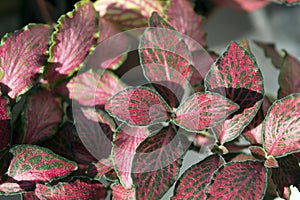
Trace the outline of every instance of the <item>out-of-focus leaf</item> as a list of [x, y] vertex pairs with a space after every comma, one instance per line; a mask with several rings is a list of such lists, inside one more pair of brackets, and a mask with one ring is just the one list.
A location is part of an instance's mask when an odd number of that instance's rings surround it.
[[11, 124], [10, 118], [11, 120], [11, 114], [9, 104], [9, 99], [2, 96], [0, 96], [0, 151], [1, 151], [10, 143], [11, 137]]
[[254, 11], [269, 4], [270, 1], [268, 0], [212, 0], [216, 3], [220, 5], [224, 5], [236, 10], [244, 10], [249, 12]]

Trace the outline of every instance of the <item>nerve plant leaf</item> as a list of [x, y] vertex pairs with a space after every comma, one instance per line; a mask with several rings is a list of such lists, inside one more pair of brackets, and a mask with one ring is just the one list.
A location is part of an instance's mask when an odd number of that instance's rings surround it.
[[70, 80], [70, 81], [67, 85], [69, 92], [70, 98], [73, 99], [79, 103], [84, 106], [89, 106], [104, 105], [108, 99], [121, 90], [125, 89], [125, 85], [113, 72], [101, 70], [95, 70], [89, 69], [91, 70], [79, 74]]
[[255, 161], [244, 161], [242, 162], [234, 162], [226, 163], [215, 172], [208, 187], [206, 191], [207, 199], [238, 199], [242, 197], [245, 199], [254, 200], [263, 199], [267, 186], [267, 171], [263, 164], [259, 162]]
[[[200, 44], [201, 46], [205, 46], [205, 33], [202, 28], [203, 18], [199, 15], [195, 13], [191, 4], [186, 0], [174, 0], [170, 2], [170, 6], [167, 9], [166, 14], [168, 18], [168, 22], [178, 31], [190, 37]], [[193, 41], [192, 43], [191, 39], [185, 38], [185, 42], [189, 48], [190, 51], [194, 51], [196, 47], [194, 46], [193, 45]]]
[[205, 189], [209, 183], [211, 178], [213, 174], [218, 168], [220, 166], [224, 164], [224, 160], [219, 156], [215, 155], [208, 157], [207, 158], [192, 166], [184, 172], [184, 173], [179, 179], [175, 187], [174, 194], [175, 195], [171, 198], [175, 200], [178, 199], [199, 199], [204, 200], [206, 196], [205, 193]]
[[242, 48], [236, 43], [232, 42], [225, 53], [218, 60], [208, 73], [205, 79], [205, 86], [207, 90], [221, 94], [239, 105], [240, 107], [239, 111], [225, 120], [217, 124], [213, 129], [220, 143], [223, 144], [236, 138], [251, 121], [253, 119], [261, 105], [264, 93], [263, 80], [261, 72], [256, 63], [255, 59], [251, 53]]
[[274, 66], [275, 67], [279, 69], [282, 67], [283, 61], [283, 55], [279, 52], [276, 49], [275, 45], [271, 43], [267, 43], [259, 41], [255, 41], [256, 44], [264, 50], [265, 56], [271, 59], [271, 61]]
[[280, 88], [278, 94], [278, 98], [282, 98], [289, 95], [290, 94], [295, 93], [299, 93], [300, 91], [300, 81], [299, 77], [300, 71], [300, 61], [298, 60], [293, 56], [287, 52], [285, 52], [285, 56], [284, 59], [283, 64], [280, 70], [279, 81]]
[[77, 179], [77, 180], [70, 182], [61, 182], [56, 185], [53, 186], [49, 185], [38, 184], [36, 185], [35, 194], [38, 198], [42, 200], [51, 199], [87, 199], [94, 200], [105, 199], [106, 195], [106, 190], [101, 183], [97, 182], [93, 182], [89, 180], [85, 179]]
[[130, 189], [132, 186], [131, 170], [132, 166], [132, 162], [135, 155], [136, 150], [140, 143], [148, 136], [147, 127], [131, 127], [127, 125], [124, 124], [119, 127], [114, 136], [114, 139], [112, 152], [113, 160], [115, 164], [115, 169], [119, 178], [120, 182], [125, 189]]
[[45, 148], [34, 145], [18, 145], [9, 150], [13, 154], [13, 158], [10, 165], [8, 169], [8, 175], [16, 180], [21, 181], [32, 181], [36, 182], [43, 181], [49, 181], [55, 178], [65, 176], [71, 172], [77, 170], [77, 165], [73, 162], [66, 159], [54, 153], [50, 150]]
[[2, 39], [0, 49], [0, 83], [8, 88], [1, 87], [2, 94], [7, 94], [14, 99], [18, 96], [24, 93], [32, 87], [33, 83], [33, 78], [39, 73], [43, 73], [43, 66], [46, 62], [46, 54], [48, 47], [48, 41], [50, 34], [50, 27], [47, 25], [28, 25], [22, 30], [16, 32], [12, 34], [4, 36]]
[[95, 8], [100, 14], [100, 16], [111, 22], [124, 29], [129, 29], [143, 27], [147, 26], [147, 20], [151, 15], [152, 11], [157, 11], [158, 13], [163, 14], [163, 8], [164, 4], [156, 0], [142, 0], [144, 1], [136, 0], [99, 0], [94, 3]]
[[149, 25], [153, 28], [147, 28], [142, 36], [138, 49], [142, 68], [146, 77], [150, 82], [159, 83], [163, 83], [177, 95], [177, 91], [179, 86], [183, 88], [190, 78], [192, 74], [192, 58], [187, 46], [184, 42], [179, 33], [177, 32], [168, 24], [154, 11], [149, 21]]
[[98, 25], [97, 14], [93, 7], [92, 1], [84, 0], [75, 4], [75, 9], [71, 12], [64, 15], [58, 20], [58, 24], [55, 31], [52, 35], [52, 44], [50, 47], [50, 56], [48, 60], [50, 64], [46, 71], [45, 78], [48, 82], [52, 83], [59, 80], [64, 76], [70, 76], [83, 62], [93, 46], [93, 45], [97, 44], [97, 40], [96, 36]]
[[116, 185], [114, 184], [111, 186], [113, 199], [120, 200], [133, 200], [137, 199], [135, 197], [135, 189], [133, 188], [126, 190], [128, 189], [126, 189], [121, 185]]
[[124, 90], [118, 93], [108, 100], [105, 106], [106, 111], [107, 111], [113, 116], [120, 120], [132, 125], [139, 126], [143, 126], [157, 123], [164, 122], [169, 118], [168, 114], [172, 111], [168, 105], [160, 95], [155, 91], [149, 88], [144, 87], [132, 88], [134, 87], [129, 87]]
[[113, 162], [111, 158], [106, 158], [108, 159], [103, 159], [91, 164], [90, 165], [86, 172], [86, 174], [90, 177], [91, 177], [96, 180], [100, 180], [102, 176], [106, 174], [110, 171], [113, 170]]
[[281, 157], [291, 153], [300, 151], [300, 102], [300, 94], [292, 94], [282, 99], [275, 101], [270, 108], [263, 124], [262, 130], [264, 137], [264, 141], [263, 145], [268, 154], [276, 157]]
[[133, 163], [132, 172], [132, 177], [133, 181], [136, 191], [136, 199], [160, 199], [169, 189], [178, 177], [182, 161], [181, 157], [183, 153], [179, 136], [175, 132], [172, 127], [169, 126], [156, 134], [147, 138], [147, 139], [140, 144], [136, 151]]
[[28, 98], [24, 108], [21, 120], [23, 125], [23, 132], [19, 139], [18, 143], [27, 144], [31, 144], [39, 142], [48, 139], [55, 134], [59, 125], [62, 120], [63, 116], [63, 112], [59, 104], [55, 98], [55, 96], [48, 91], [40, 89], [31, 94]]
[[11, 139], [11, 127], [10, 123], [11, 115], [9, 105], [9, 99], [2, 96], [0, 96], [0, 151], [4, 149], [9, 143]]
[[222, 96], [216, 93], [205, 92], [207, 93], [197, 93], [185, 100], [185, 102], [181, 105], [179, 107], [175, 112], [176, 116], [174, 123], [188, 130], [193, 131], [200, 131], [206, 128], [212, 127], [215, 123], [225, 119], [228, 116], [235, 111], [239, 109], [238, 105]]

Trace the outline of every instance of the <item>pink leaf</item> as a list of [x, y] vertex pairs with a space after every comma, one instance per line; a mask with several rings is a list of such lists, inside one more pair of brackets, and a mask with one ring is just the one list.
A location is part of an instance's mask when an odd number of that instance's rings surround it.
[[242, 134], [251, 144], [256, 145], [254, 144], [261, 145], [262, 143], [262, 125], [264, 118], [264, 112], [262, 108], [260, 108], [256, 115], [250, 123], [244, 130]]
[[220, 157], [215, 155], [213, 155], [192, 166], [184, 172], [184, 173], [179, 179], [175, 186], [174, 195], [172, 199], [176, 200], [177, 199], [199, 199], [204, 200], [206, 196], [204, 192], [207, 185], [208, 185], [213, 174], [218, 168], [220, 166], [224, 164], [224, 160]]
[[257, 65], [255, 60], [251, 53], [247, 51], [234, 42], [232, 42], [225, 53], [218, 60], [208, 73], [205, 79], [205, 86], [207, 90], [219, 93], [236, 103], [240, 106], [240, 110], [234, 115], [229, 117], [224, 121], [216, 125], [213, 129], [218, 139], [221, 144], [228, 142], [236, 138], [251, 121], [255, 116], [258, 110], [261, 105], [264, 93], [263, 80], [261, 72]]
[[128, 88], [120, 92], [115, 95], [109, 100], [105, 106], [105, 109], [113, 116], [120, 120], [132, 125], [144, 126], [147, 125], [166, 121], [170, 117], [167, 115], [171, 112], [169, 107], [160, 95], [155, 91], [149, 88], [143, 87], [134, 88], [129, 86]]
[[256, 161], [245, 161], [243, 162], [234, 162], [228, 163], [219, 168], [214, 174], [208, 187], [206, 191], [207, 199], [238, 199], [242, 197], [245, 199], [254, 200], [263, 199], [267, 186], [267, 171], [261, 163]]
[[10, 165], [8, 169], [8, 175], [16, 180], [21, 181], [32, 181], [36, 182], [43, 181], [49, 181], [55, 178], [67, 175], [71, 172], [77, 170], [77, 165], [73, 162], [53, 153], [53, 152], [48, 149], [41, 147], [33, 145], [20, 145], [12, 148], [9, 152], [13, 154], [13, 158]]
[[116, 171], [122, 185], [125, 189], [130, 189], [132, 186], [131, 172], [132, 162], [135, 155], [135, 152], [140, 143], [148, 136], [147, 127], [131, 127], [124, 124], [123, 126], [120, 126], [114, 136], [114, 146], [112, 152], [113, 158], [115, 165]]
[[43, 72], [43, 66], [46, 62], [46, 57], [45, 57], [48, 47], [48, 40], [50, 32], [50, 27], [47, 25], [28, 25], [22, 30], [16, 32], [10, 35], [6, 35], [2, 40], [2, 44], [0, 48], [0, 83], [8, 88], [2, 87], [1, 88], [2, 93], [7, 94], [13, 99], [29, 90], [33, 84], [33, 78], [39, 73]]
[[132, 176], [133, 182], [135, 186], [137, 199], [160, 199], [169, 189], [176, 179], [178, 177], [182, 161], [181, 157], [183, 152], [182, 151], [181, 142], [179, 137], [171, 126], [161, 130], [161, 131], [154, 135], [149, 137], [140, 144], [136, 151], [135, 157], [133, 163], [132, 172]]
[[104, 159], [100, 160], [95, 163], [90, 164], [90, 165], [87, 171], [87, 174], [91, 177], [96, 180], [100, 180], [102, 176], [106, 174], [113, 169], [113, 163], [111, 159], [112, 158], [107, 158], [109, 159]]
[[200, 131], [206, 128], [212, 127], [216, 123], [224, 119], [228, 116], [235, 111], [239, 109], [239, 106], [228, 99], [216, 93], [205, 92], [207, 93], [197, 93], [185, 100], [185, 102], [181, 105], [179, 107], [176, 111], [176, 117], [174, 121], [177, 125], [181, 126], [186, 129], [192, 131]]
[[92, 70], [88, 71], [78, 75], [71, 79], [71, 80], [67, 85], [70, 94], [70, 98], [75, 100], [82, 105], [87, 106], [104, 105], [108, 99], [118, 92], [124, 89], [125, 85], [113, 72], [107, 71], [97, 70], [99, 71]]
[[[192, 38], [193, 39], [202, 46], [205, 46], [205, 33], [202, 28], [203, 18], [195, 13], [191, 4], [186, 0], [172, 0], [166, 12], [167, 18], [168, 16], [168, 21], [175, 29], [184, 34]], [[187, 45], [188, 46], [190, 51], [194, 51], [196, 47], [192, 45], [195, 42], [190, 40], [192, 39], [186, 37], [184, 40]]]
[[98, 182], [94, 182], [84, 179], [78, 179], [69, 183], [65, 182], [61, 182], [56, 185], [53, 186], [49, 185], [37, 184], [36, 187], [35, 193], [38, 198], [42, 200], [50, 199], [54, 200], [67, 199], [87, 199], [94, 200], [105, 199], [106, 195], [106, 189]]
[[133, 200], [137, 199], [135, 197], [135, 192], [134, 188], [127, 190], [121, 185], [113, 185], [111, 186], [112, 190], [112, 193], [113, 199], [120, 200]]
[[78, 69], [83, 62], [93, 46], [93, 45], [97, 44], [96, 33], [97, 33], [98, 25], [97, 14], [93, 7], [93, 3], [90, 1], [82, 1], [75, 4], [75, 9], [71, 12], [64, 15], [58, 20], [58, 24], [55, 31], [52, 36], [52, 44], [50, 48], [50, 56], [48, 60], [50, 62], [50, 66], [48, 67], [46, 72], [45, 77], [48, 82], [52, 83], [59, 80], [64, 76], [70, 76], [74, 71]]
[[300, 118], [300, 94], [292, 94], [284, 98], [276, 101], [275, 101], [269, 110], [263, 125], [262, 131], [264, 136], [264, 141], [263, 145], [269, 155], [276, 157], [281, 157], [287, 154], [300, 151]]
[[278, 94], [278, 98], [282, 98], [289, 95], [290, 94], [295, 93], [299, 93], [300, 91], [300, 81], [299, 77], [300, 71], [300, 61], [298, 60], [293, 56], [286, 52], [285, 51], [285, 55], [284, 59], [283, 64], [280, 70], [279, 81], [280, 88]]
[[139, 47], [139, 53], [142, 67], [145, 75], [147, 79], [151, 82], [162, 84], [164, 83], [173, 93], [178, 96], [177, 90], [179, 86], [183, 88], [192, 75], [192, 70], [191, 66], [192, 62], [192, 57], [186, 45], [178, 32], [174, 31], [174, 29], [161, 18], [158, 14], [154, 12], [149, 20], [149, 24], [152, 28], [146, 29], [141, 39]]
[[48, 91], [40, 89], [36, 91], [29, 96], [25, 105], [22, 117], [23, 129], [22, 137], [19, 142], [24, 144], [28, 144], [37, 143], [41, 141], [45, 140], [51, 137], [56, 133], [58, 126], [62, 120], [63, 116], [63, 112], [59, 104], [53, 95]]
[[8, 195], [9, 194], [19, 194], [25, 192], [23, 191], [27, 191], [34, 190], [34, 183], [30, 182], [14, 182], [6, 181], [8, 182], [1, 183], [0, 186], [0, 194]]
[[162, 2], [150, 0], [142, 0], [144, 1], [136, 0], [99, 0], [94, 3], [96, 9], [100, 14], [100, 16], [122, 28], [129, 29], [143, 27], [147, 26], [147, 20], [151, 15], [152, 11], [156, 11], [161, 14], [163, 13], [163, 8], [164, 4]]
[[0, 96], [0, 151], [4, 149], [9, 143], [11, 139], [11, 126], [10, 122], [11, 116], [9, 105], [9, 99], [2, 96]]
[[220, 5], [225, 5], [233, 9], [238, 10], [244, 10], [249, 12], [254, 11], [269, 4], [270, 1], [268, 0], [214, 0], [214, 2]]
[[256, 159], [261, 160], [266, 160], [267, 156], [267, 153], [262, 147], [258, 146], [250, 146], [249, 149], [251, 152], [251, 153]]

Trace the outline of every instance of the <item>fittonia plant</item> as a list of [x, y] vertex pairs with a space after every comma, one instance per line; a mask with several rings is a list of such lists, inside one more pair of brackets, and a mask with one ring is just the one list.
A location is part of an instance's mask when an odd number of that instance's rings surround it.
[[[0, 195], [22, 194], [24, 199], [139, 199], [161, 199], [174, 184], [172, 199], [269, 199], [278, 196], [288, 199], [290, 195], [290, 186], [299, 187], [300, 117], [300, 61], [285, 50], [281, 55], [272, 44], [256, 42], [272, 60], [275, 67], [280, 70], [278, 99], [272, 101], [265, 95], [263, 77], [247, 41], [231, 42], [224, 53], [218, 57], [214, 53], [204, 54], [198, 45], [206, 46], [205, 35], [202, 29], [203, 17], [194, 13], [192, 4], [185, 0], [162, 1], [154, 0], [99, 0], [94, 3], [84, 0], [76, 4], [74, 10], [61, 17], [56, 25], [31, 24], [18, 31], [4, 36], [0, 48], [0, 81], [1, 85], [0, 112]], [[135, 38], [138, 42], [137, 54], [131, 55], [128, 51], [115, 57], [109, 57], [114, 48], [104, 44], [109, 38], [125, 30], [147, 26], [140, 37]], [[139, 60], [145, 84], [134, 86], [123, 81], [119, 70], [131, 59]], [[211, 152], [204, 159], [181, 172], [186, 153], [207, 145]], [[233, 7], [253, 10], [268, 4], [270, 0], [244, 1], [223, 1]], [[97, 45], [102, 45], [107, 49], [100, 54], [108, 56], [95, 65], [89, 66]], [[121, 37], [120, 46], [126, 50], [130, 46], [129, 37]], [[238, 145], [241, 139], [247, 139], [248, 145]], [[276, 1], [287, 4], [294, 4], [300, 1]], [[203, 65], [205, 55], [210, 55], [210, 60]]]

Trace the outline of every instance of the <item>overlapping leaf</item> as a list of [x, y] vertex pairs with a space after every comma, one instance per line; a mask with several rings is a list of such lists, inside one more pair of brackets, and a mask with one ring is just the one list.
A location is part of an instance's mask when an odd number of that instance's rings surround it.
[[93, 46], [93, 45], [97, 44], [96, 34], [98, 30], [98, 25], [97, 14], [93, 6], [92, 2], [87, 0], [83, 0], [76, 4], [74, 10], [64, 15], [58, 20], [58, 24], [55, 31], [52, 36], [52, 44], [50, 48], [50, 56], [48, 60], [50, 64], [46, 72], [45, 77], [48, 82], [52, 83], [60, 79], [64, 76], [70, 76], [83, 62]]
[[216, 123], [224, 119], [228, 116], [235, 111], [239, 109], [239, 106], [231, 101], [216, 93], [205, 92], [207, 93], [197, 93], [185, 100], [185, 102], [175, 111], [176, 117], [174, 122], [180, 126], [192, 131], [200, 131], [204, 129], [212, 126]]
[[276, 157], [281, 157], [287, 154], [300, 151], [300, 107], [300, 94], [292, 94], [282, 99], [275, 101], [269, 110], [263, 125], [262, 131], [264, 136], [264, 141], [263, 145], [269, 155]]
[[73, 162], [53, 153], [53, 152], [48, 149], [41, 147], [33, 145], [20, 145], [12, 148], [9, 152], [13, 154], [13, 158], [8, 169], [8, 175], [16, 180], [21, 181], [32, 181], [36, 182], [41, 181], [48, 181], [53, 179], [57, 177], [61, 177], [67, 175], [71, 172], [77, 169], [77, 165]]
[[23, 181], [24, 182], [6, 181], [8, 182], [1, 183], [0, 186], [0, 194], [8, 195], [14, 194], [18, 194], [22, 193], [26, 191], [34, 190], [34, 186], [35, 186], [33, 182], [29, 182]]
[[254, 11], [269, 4], [269, 0], [214, 0], [214, 2], [220, 5], [225, 5], [233, 9], [238, 10], [244, 10], [249, 12]]
[[213, 155], [187, 169], [183, 175], [181, 176], [176, 184], [174, 192], [174, 195], [172, 199], [205, 199], [206, 196], [204, 192], [207, 185], [208, 185], [213, 174], [218, 168], [220, 166], [224, 164], [224, 160], [218, 156], [217, 155]]
[[136, 154], [134, 158], [132, 170], [132, 177], [133, 181], [136, 191], [136, 199], [160, 199], [169, 189], [176, 179], [178, 177], [182, 161], [181, 157], [183, 153], [179, 138], [174, 131], [172, 127], [167, 127], [156, 134], [148, 138], [143, 142], [139, 146], [136, 151]]
[[129, 29], [147, 26], [147, 20], [151, 15], [152, 12], [155, 11], [161, 14], [163, 13], [163, 6], [164, 6], [163, 2], [159, 2], [158, 0], [146, 0], [142, 1], [138, 0], [97, 0], [94, 5], [96, 9], [100, 14], [100, 16], [117, 25], [122, 28]]
[[282, 67], [283, 61], [283, 55], [277, 51], [275, 45], [271, 43], [267, 43], [259, 41], [255, 41], [256, 44], [263, 49], [266, 56], [271, 59], [273, 66], [279, 69]]
[[129, 87], [124, 90], [118, 93], [111, 98], [109, 100], [105, 106], [105, 109], [113, 116], [120, 120], [132, 125], [142, 126], [162, 122], [166, 121], [169, 118], [168, 113], [172, 112], [167, 104], [157, 92], [149, 88], [144, 87], [132, 88], [134, 87]]
[[93, 179], [98, 180], [100, 180], [101, 177], [106, 174], [113, 169], [113, 163], [111, 158], [107, 158], [109, 159], [103, 159], [91, 164], [90, 165], [86, 173], [87, 173], [88, 176], [93, 177]]
[[89, 199], [94, 200], [105, 199], [106, 193], [106, 189], [98, 182], [93, 182], [86, 179], [77, 179], [77, 180], [67, 183], [69, 182], [61, 182], [54, 186], [39, 184], [36, 185], [35, 193], [38, 198], [42, 200], [51, 199]]
[[121, 185], [113, 185], [111, 186], [112, 190], [112, 193], [113, 199], [124, 200], [133, 200], [137, 199], [135, 197], [135, 190], [136, 189], [132, 188], [128, 190], [127, 190]]
[[149, 25], [153, 27], [146, 29], [141, 39], [139, 46], [139, 51], [140, 59], [143, 70], [146, 77], [150, 82], [155, 82], [162, 83], [171, 90], [174, 94], [178, 96], [176, 91], [179, 87], [183, 88], [189, 79], [192, 74], [192, 58], [187, 46], [184, 42], [180, 35], [155, 12], [154, 11], [149, 21]]
[[6, 147], [9, 143], [11, 138], [11, 128], [10, 121], [11, 117], [8, 98], [6, 98], [2, 96], [0, 96], [0, 151]]
[[237, 137], [255, 116], [262, 102], [264, 91], [262, 74], [258, 67], [254, 58], [251, 54], [234, 42], [232, 42], [229, 46], [227, 51], [218, 60], [208, 73], [205, 79], [205, 86], [207, 90], [219, 93], [238, 104], [240, 107], [239, 111], [222, 122], [217, 124], [213, 129], [220, 143], [224, 143], [232, 140]]
[[73, 78], [67, 85], [70, 94], [70, 98], [75, 100], [82, 105], [87, 106], [104, 105], [107, 101], [107, 100], [118, 92], [124, 89], [125, 85], [113, 72], [100, 70], [94, 70], [90, 69], [90, 70], [82, 73]]
[[267, 171], [262, 164], [262, 163], [254, 161], [245, 161], [243, 162], [234, 162], [228, 163], [219, 168], [214, 174], [209, 185], [206, 191], [207, 199], [240, 199], [241, 197], [245, 199], [254, 200], [263, 199], [266, 190], [267, 182]]
[[285, 51], [285, 55], [283, 64], [280, 70], [279, 81], [280, 88], [278, 94], [278, 98], [282, 98], [289, 95], [290, 94], [295, 93], [299, 93], [300, 91], [300, 80], [299, 76], [300, 72], [300, 61], [298, 60], [293, 56], [286, 52]]
[[140, 143], [148, 136], [147, 127], [131, 127], [124, 124], [123, 126], [120, 126], [114, 136], [114, 144], [112, 152], [113, 158], [115, 164], [115, 168], [118, 175], [121, 183], [124, 188], [129, 189], [132, 187], [132, 181], [131, 174], [132, 162], [135, 155], [135, 152]]
[[62, 110], [54, 95], [52, 95], [49, 91], [43, 90], [38, 90], [30, 95], [24, 108], [25, 108], [22, 115], [23, 132], [21, 137], [18, 142], [25, 144], [30, 144], [39, 142], [49, 138], [55, 134], [57, 130], [58, 126], [62, 120], [63, 116]]
[[[205, 33], [202, 28], [203, 18], [195, 13], [191, 4], [186, 0], [174, 0], [170, 2], [170, 6], [168, 8], [166, 12], [166, 14], [168, 18], [168, 22], [178, 31], [186, 35], [187, 35], [193, 39], [198, 43], [203, 46], [205, 46]], [[196, 47], [194, 45], [191, 39], [185, 38], [185, 42], [189, 48], [190, 51], [194, 51]]]
[[298, 160], [292, 155], [291, 155], [278, 159], [279, 168], [276, 168], [272, 170], [272, 178], [277, 186], [277, 189], [280, 195], [283, 196], [284, 190], [284, 189], [289, 187], [291, 185], [297, 185], [299, 180], [300, 172], [300, 168], [298, 162]]
[[47, 25], [29, 25], [22, 30], [14, 33], [10, 35], [6, 35], [2, 40], [0, 50], [0, 76], [1, 90], [3, 94], [7, 94], [14, 99], [18, 96], [26, 92], [33, 84], [33, 78], [39, 73], [43, 71], [43, 66], [47, 60], [45, 56], [48, 48], [48, 41], [50, 34], [50, 27]]

